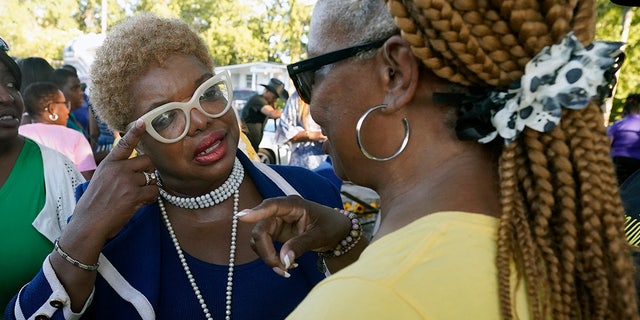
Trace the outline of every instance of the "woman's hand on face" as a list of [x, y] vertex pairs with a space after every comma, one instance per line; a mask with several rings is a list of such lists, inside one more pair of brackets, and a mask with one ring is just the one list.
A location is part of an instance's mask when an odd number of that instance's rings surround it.
[[148, 156], [142, 155], [129, 159], [145, 130], [144, 124], [139, 118], [135, 125], [130, 128], [124, 136], [99, 165], [92, 178], [86, 191], [79, 200], [75, 210], [72, 222], [77, 219], [88, 224], [84, 226], [94, 231], [102, 232], [106, 240], [115, 236], [141, 206], [155, 201], [159, 193], [155, 180], [148, 182], [146, 173], [154, 173], [153, 164]]
[[[283, 276], [288, 277], [286, 270], [295, 266], [294, 259], [308, 251], [322, 252], [331, 250], [351, 231], [351, 221], [335, 209], [302, 199], [298, 195], [266, 199], [259, 205], [252, 209], [246, 209], [238, 213], [239, 220], [245, 222], [255, 222], [256, 224], [252, 232], [251, 247], [263, 259], [265, 263], [273, 268], [275, 272]], [[276, 251], [272, 241], [284, 242], [279, 255]]]

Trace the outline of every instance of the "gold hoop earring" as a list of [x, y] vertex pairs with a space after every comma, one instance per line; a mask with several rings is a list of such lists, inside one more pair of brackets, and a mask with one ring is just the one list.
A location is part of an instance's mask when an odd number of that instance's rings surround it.
[[49, 114], [48, 117], [50, 121], [54, 121], [54, 122], [58, 120], [59, 118], [58, 114], [56, 113], [52, 113], [54, 114]]
[[400, 148], [396, 152], [391, 155], [387, 157], [380, 158], [372, 155], [366, 151], [362, 145], [361, 138], [361, 127], [364, 121], [373, 111], [387, 107], [387, 104], [382, 104], [371, 108], [366, 111], [359, 119], [356, 126], [356, 138], [358, 147], [362, 154], [369, 159], [381, 162], [391, 160], [398, 156], [401, 152], [402, 153], [408, 143], [410, 132], [410, 127], [407, 118], [403, 118], [403, 121], [405, 129], [405, 134]]

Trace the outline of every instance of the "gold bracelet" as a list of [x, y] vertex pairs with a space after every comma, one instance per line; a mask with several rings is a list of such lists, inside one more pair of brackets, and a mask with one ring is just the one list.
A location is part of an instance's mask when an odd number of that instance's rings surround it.
[[87, 265], [82, 263], [75, 259], [70, 256], [65, 252], [62, 249], [59, 245], [58, 241], [57, 239], [54, 243], [54, 250], [63, 258], [68, 262], [77, 267], [86, 271], [93, 271], [97, 270], [99, 266], [99, 262], [95, 262], [97, 263], [93, 265]]

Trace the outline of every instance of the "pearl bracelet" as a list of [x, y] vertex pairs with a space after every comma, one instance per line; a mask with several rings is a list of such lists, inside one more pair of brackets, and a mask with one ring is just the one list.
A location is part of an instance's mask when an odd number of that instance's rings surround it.
[[57, 239], [54, 243], [54, 250], [63, 258], [68, 262], [77, 267], [84, 270], [89, 271], [93, 271], [97, 270], [99, 266], [99, 262], [95, 262], [97, 263], [93, 265], [87, 265], [82, 263], [75, 259], [70, 256], [65, 252], [62, 249], [59, 245], [58, 241]]
[[333, 256], [337, 257], [345, 254], [349, 251], [354, 248], [357, 243], [358, 243], [362, 236], [361, 226], [358, 218], [355, 213], [343, 210], [339, 210], [339, 212], [350, 219], [352, 224], [351, 229], [348, 235], [336, 245], [336, 247], [332, 250], [320, 253], [319, 254], [324, 257], [329, 256]]

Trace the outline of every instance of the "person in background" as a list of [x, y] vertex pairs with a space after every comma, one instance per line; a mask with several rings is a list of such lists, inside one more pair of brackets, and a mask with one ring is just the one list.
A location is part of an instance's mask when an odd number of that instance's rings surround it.
[[259, 151], [259, 145], [262, 139], [264, 126], [267, 118], [278, 119], [282, 113], [282, 109], [276, 109], [276, 103], [278, 99], [287, 100], [289, 95], [282, 82], [275, 78], [271, 78], [268, 84], [261, 84], [265, 89], [262, 94], [257, 94], [249, 99], [243, 108], [241, 118], [246, 134], [250, 141], [252, 146], [255, 151]]
[[[79, 107], [72, 111], [74, 117], [80, 124], [85, 132], [90, 133], [90, 113], [89, 108], [90, 104], [89, 102], [89, 98], [86, 92], [87, 87], [86, 83], [80, 82], [80, 89], [82, 93], [83, 98], [82, 103]], [[69, 64], [64, 64], [61, 68], [72, 72], [79, 78], [77, 71], [75, 67]]]
[[[80, 83], [81, 89], [83, 93], [83, 102], [81, 106], [72, 112], [72, 116], [82, 125], [84, 132], [88, 132], [90, 143], [94, 153], [94, 157], [97, 164], [101, 162], [111, 149], [115, 141], [115, 133], [100, 119], [96, 116], [93, 110], [86, 91], [87, 88], [86, 83]], [[71, 71], [78, 77], [77, 70], [73, 65], [66, 64], [61, 68]]]
[[616, 171], [617, 178], [620, 185], [631, 175], [640, 168], [640, 94], [630, 94], [625, 101], [622, 114], [623, 118], [615, 122], [609, 127], [607, 132], [611, 142], [611, 154]]
[[21, 125], [18, 133], [60, 152], [73, 161], [78, 169], [88, 181], [97, 167], [90, 144], [81, 133], [66, 126], [70, 111], [68, 102], [60, 89], [53, 82], [37, 82], [30, 85], [24, 91], [24, 105], [33, 123]]
[[[48, 61], [40, 57], [26, 57], [28, 58], [21, 59], [17, 62], [22, 74], [21, 88], [26, 89], [31, 83], [53, 81], [53, 76], [54, 68], [50, 65]], [[31, 123], [31, 119], [29, 117], [27, 112], [24, 112], [21, 124]]]
[[50, 253], [53, 241], [58, 238], [75, 206], [75, 188], [85, 180], [73, 163], [61, 154], [19, 134], [18, 130], [24, 107], [20, 92], [21, 84], [21, 74], [19, 66], [7, 53], [9, 47], [5, 41], [0, 38], [0, 216], [1, 221], [0, 226], [0, 271], [0, 306], [4, 309], [16, 291], [36, 274], [42, 265], [42, 260]]
[[301, 166], [313, 170], [320, 166], [327, 156], [322, 149], [322, 143], [326, 140], [326, 136], [323, 135], [320, 127], [312, 118], [309, 111], [309, 105], [300, 99], [298, 93], [294, 92], [287, 101], [280, 117], [280, 120], [276, 129], [276, 143], [281, 144], [291, 142], [291, 155], [289, 165]]
[[[92, 65], [91, 101], [98, 116], [124, 136], [101, 163], [90, 183], [78, 187], [79, 201], [72, 218], [43, 264], [43, 270], [21, 290], [6, 310], [7, 318], [12, 319], [18, 315], [31, 318], [39, 314], [55, 319], [70, 318], [101, 319], [283, 319], [324, 276], [317, 268], [315, 254], [300, 256], [297, 269], [290, 271], [288, 280], [280, 277], [251, 250], [250, 243], [251, 225], [238, 225], [233, 213], [259, 204], [264, 198], [296, 194], [333, 207], [342, 206], [339, 192], [326, 180], [306, 169], [289, 166], [270, 166], [251, 161], [238, 148], [240, 129], [231, 105], [232, 90], [229, 73], [214, 74], [213, 60], [204, 42], [184, 21], [143, 14], [128, 18], [111, 28]], [[140, 156], [128, 158], [135, 148]]]
[[[339, 176], [376, 191], [380, 196], [380, 224], [369, 245], [365, 239], [358, 240], [359, 223], [331, 209], [296, 197], [266, 199], [259, 207], [238, 213], [243, 222], [252, 223], [261, 220], [252, 233], [256, 250], [276, 271], [289, 267], [298, 255], [309, 250], [320, 252], [332, 272], [338, 269], [334, 264], [349, 265], [318, 284], [288, 318], [299, 319], [638, 319], [633, 265], [624, 231], [625, 217], [610, 156], [601, 107], [610, 93], [623, 57], [620, 43], [593, 41], [595, 26], [595, 0], [567, 1], [479, 1], [325, 0], [316, 2], [311, 19], [307, 59], [288, 66], [289, 74], [303, 100], [310, 103], [311, 114], [327, 136], [326, 147]], [[285, 241], [280, 249], [274, 248], [271, 241]]]
[[25, 88], [32, 83], [39, 82], [53, 81], [53, 74], [54, 70], [55, 70], [47, 60], [41, 57], [26, 57], [28, 58], [19, 59], [17, 62], [22, 74], [21, 88]]
[[82, 133], [88, 141], [90, 140], [89, 132], [85, 130], [81, 121], [76, 118], [73, 112], [82, 106], [84, 102], [84, 95], [80, 81], [76, 73], [67, 69], [59, 68], [53, 72], [53, 81], [63, 93], [66, 99], [70, 104], [71, 110], [67, 124], [68, 127]]
[[116, 133], [108, 127], [108, 125], [95, 114], [91, 105], [89, 109], [90, 115], [89, 114], [90, 130], [90, 140], [94, 153], [94, 158], [96, 159], [96, 163], [100, 163], [112, 149], [116, 139]]

